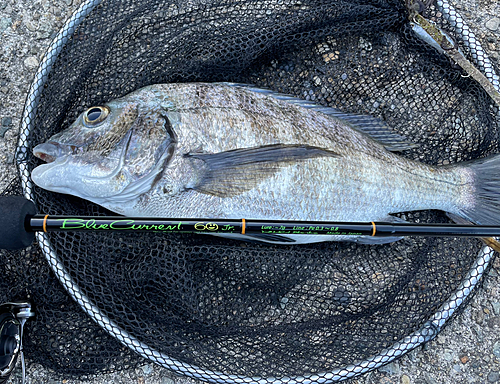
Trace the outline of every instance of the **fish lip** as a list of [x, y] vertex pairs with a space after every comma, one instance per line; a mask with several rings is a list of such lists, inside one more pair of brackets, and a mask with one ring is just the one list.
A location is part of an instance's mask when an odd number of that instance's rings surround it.
[[78, 147], [71, 145], [66, 145], [58, 143], [59, 142], [50, 141], [48, 142], [39, 144], [33, 148], [33, 155], [38, 158], [48, 163], [54, 162], [58, 158], [70, 154], [74, 154], [78, 152]]
[[31, 173], [31, 180], [39, 187], [53, 192], [73, 195], [81, 198], [89, 200], [92, 196], [88, 196], [65, 185], [59, 185], [52, 182], [47, 182], [47, 179], [44, 179], [44, 173], [51, 170], [55, 166], [64, 166], [69, 160], [69, 156], [63, 156], [59, 157], [52, 162], [50, 162], [54, 164], [42, 164], [34, 168]]

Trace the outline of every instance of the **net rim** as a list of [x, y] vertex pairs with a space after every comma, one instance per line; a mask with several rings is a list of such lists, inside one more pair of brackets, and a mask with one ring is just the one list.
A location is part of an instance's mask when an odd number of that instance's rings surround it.
[[[293, 384], [298, 383], [320, 383], [338, 382], [358, 376], [389, 363], [417, 347], [435, 338], [439, 332], [472, 292], [479, 283], [493, 256], [493, 250], [487, 246], [482, 247], [477, 258], [458, 288], [430, 319], [424, 323], [420, 329], [396, 342], [392, 346], [365, 360], [329, 371], [301, 376], [276, 378], [248, 377], [227, 374], [202, 368], [176, 360], [150, 347], [133, 336], [110, 319], [87, 297], [65, 268], [45, 233], [37, 232], [36, 237], [43, 254], [59, 281], [77, 304], [103, 329], [121, 343], [147, 359], [175, 372], [193, 378], [216, 383], [277, 383]], [[15, 156], [24, 196], [34, 202], [34, 192], [28, 169], [28, 154], [29, 150], [28, 139], [32, 129], [32, 119], [36, 112], [43, 89], [53, 64], [64, 46], [81, 23], [102, 0], [85, 0], [67, 21], [49, 46], [31, 84], [24, 108], [16, 152]], [[446, 0], [437, 0], [436, 5], [453, 27], [473, 56], [475, 63], [495, 87], [499, 90], [499, 77], [494, 71], [487, 55], [463, 19]]]

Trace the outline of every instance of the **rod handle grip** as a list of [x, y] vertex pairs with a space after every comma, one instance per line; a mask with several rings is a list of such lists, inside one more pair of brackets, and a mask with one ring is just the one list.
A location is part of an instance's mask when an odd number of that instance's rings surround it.
[[36, 211], [35, 206], [33, 202], [21, 196], [0, 196], [0, 217], [1, 221], [0, 228], [0, 249], [12, 250], [25, 248], [29, 246], [33, 243], [35, 237], [35, 233], [29, 230], [29, 220], [31, 216], [35, 215]]

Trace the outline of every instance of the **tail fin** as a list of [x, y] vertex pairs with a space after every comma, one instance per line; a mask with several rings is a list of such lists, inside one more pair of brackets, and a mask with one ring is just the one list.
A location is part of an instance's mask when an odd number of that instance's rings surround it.
[[471, 162], [467, 167], [470, 172], [473, 182], [474, 190], [471, 203], [468, 207], [459, 209], [459, 215], [466, 219], [478, 224], [485, 225], [500, 225], [500, 155], [495, 155], [490, 157]]

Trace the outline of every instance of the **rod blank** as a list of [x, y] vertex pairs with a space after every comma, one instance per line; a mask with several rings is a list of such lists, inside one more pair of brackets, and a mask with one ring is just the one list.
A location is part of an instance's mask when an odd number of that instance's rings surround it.
[[81, 216], [57, 216], [36, 214], [36, 209], [32, 202], [20, 196], [5, 196], [0, 198], [0, 216], [3, 220], [3, 224], [0, 228], [0, 249], [20, 249], [30, 246], [34, 239], [34, 232], [41, 231], [97, 231], [187, 233], [231, 233], [255, 235], [260, 234], [283, 235], [378, 236], [393, 236], [480, 237], [490, 246], [500, 252], [500, 244], [492, 237], [500, 237], [500, 226], [489, 226], [454, 224], [428, 224], [371, 222], [367, 223], [354, 222], [302, 221], [242, 220], [196, 219], [131, 218], [121, 216], [97, 217]]
[[296, 221], [212, 219], [136, 218], [117, 216], [106, 217], [33, 215], [30, 219], [26, 229], [30, 231], [99, 231], [186, 233], [268, 234], [281, 235], [317, 235], [344, 236], [348, 235], [359, 236], [397, 236], [480, 237], [500, 237], [500, 227], [456, 224], [430, 224], [374, 222], [364, 223], [358, 222]]

